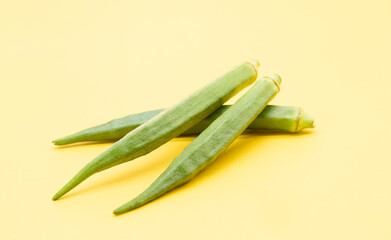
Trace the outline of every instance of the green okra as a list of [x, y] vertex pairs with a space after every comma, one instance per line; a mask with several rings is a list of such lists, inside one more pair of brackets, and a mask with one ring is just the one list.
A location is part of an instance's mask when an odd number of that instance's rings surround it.
[[114, 144], [107, 150], [95, 158], [80, 171], [62, 188], [53, 196], [53, 200], [56, 200], [78, 185], [87, 178], [96, 173], [144, 155], [152, 151], [192, 127], [218, 109], [225, 102], [241, 90], [255, 81], [257, 77], [257, 73], [258, 61], [249, 63], [245, 62], [177, 104], [165, 110], [146, 122]]
[[175, 158], [167, 169], [142, 193], [134, 199], [115, 210], [113, 214], [121, 214], [130, 211], [143, 205], [155, 199], [169, 191], [189, 181], [196, 175], [211, 163], [238, 137], [265, 107], [268, 102], [278, 93], [281, 80], [277, 74], [270, 77], [265, 77], [256, 82], [254, 86], [233, 105], [204, 130], [179, 156]]
[[[53, 141], [54, 145], [64, 145], [74, 143], [89, 141], [103, 141], [118, 140], [134, 129], [141, 125], [164, 110], [165, 109], [159, 109], [126, 116], [122, 118], [116, 119], [106, 123], [86, 129], [76, 133]], [[247, 129], [258, 130], [277, 130], [291, 132], [298, 132], [305, 128], [313, 128], [313, 119], [309, 116], [299, 107], [295, 107], [268, 105], [254, 120], [248, 127]], [[227, 110], [229, 109], [230, 105], [222, 106], [209, 116], [194, 126], [183, 133], [182, 135], [193, 135], [201, 133], [205, 129], [216, 119]]]

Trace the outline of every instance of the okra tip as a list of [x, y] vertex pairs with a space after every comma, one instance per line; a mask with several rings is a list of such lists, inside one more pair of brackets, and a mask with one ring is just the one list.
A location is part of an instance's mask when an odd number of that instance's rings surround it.
[[60, 138], [53, 140], [52, 141], [53, 144], [56, 145], [65, 145], [71, 143], [73, 143], [70, 138], [66, 137], [62, 138]]
[[61, 196], [60, 195], [56, 193], [52, 198], [53, 202], [54, 201], [58, 200]]
[[125, 211], [123, 211], [120, 209], [115, 209], [113, 212], [114, 215], [119, 215], [125, 213]]
[[114, 215], [118, 215], [126, 213], [135, 209], [151, 201], [151, 199], [147, 200], [146, 199], [142, 199], [144, 197], [141, 197], [141, 201], [140, 200], [140, 194], [138, 197], [128, 202], [114, 210], [113, 213]]
[[132, 210], [132, 208], [122, 206], [118, 208], [113, 211], [114, 216], [115, 215], [119, 215], [123, 214]]
[[64, 187], [65, 188], [63, 188], [55, 194], [52, 198], [53, 201], [55, 201], [62, 197], [63, 195], [67, 193], [70, 189], [69, 190]]
[[74, 143], [85, 140], [84, 135], [79, 133], [75, 133], [77, 134], [74, 134], [60, 138], [54, 140], [51, 142], [55, 145], [65, 145], [69, 144]]
[[[64, 195], [77, 186], [86, 179], [90, 176], [99, 171], [100, 170], [98, 170], [100, 166], [98, 165], [93, 161], [88, 164], [81, 170], [66, 184], [55, 194], [52, 198], [53, 201], [57, 200]], [[99, 161], [99, 157], [98, 160], [96, 161]]]

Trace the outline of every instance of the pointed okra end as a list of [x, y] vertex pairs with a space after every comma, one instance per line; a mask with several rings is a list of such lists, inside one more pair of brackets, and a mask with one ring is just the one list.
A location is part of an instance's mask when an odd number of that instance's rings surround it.
[[130, 202], [126, 204], [125, 204], [118, 208], [113, 211], [114, 216], [115, 215], [118, 215], [123, 214], [132, 210], [138, 207], [139, 206], [133, 206], [133, 204], [130, 204]]
[[53, 201], [55, 201], [59, 199], [59, 198], [65, 194], [66, 193], [61, 193], [60, 191], [56, 193], [52, 198]]
[[58, 146], [60, 145], [64, 145], [79, 142], [81, 138], [81, 141], [83, 136], [79, 134], [73, 134], [68, 136], [56, 139], [52, 141], [53, 144]]
[[127, 212], [127, 211], [120, 209], [122, 208], [118, 208], [114, 210], [113, 213], [115, 215], [120, 215], [126, 212]]
[[95, 127], [93, 127], [75, 133], [70, 135], [53, 140], [52, 143], [56, 145], [65, 145], [73, 143], [81, 142], [91, 140], [91, 134], [92, 134], [97, 131], [99, 131], [99, 128]]
[[96, 165], [94, 161], [93, 161], [88, 164], [80, 171], [66, 184], [55, 194], [52, 198], [53, 201], [57, 200], [64, 195], [77, 186], [86, 179], [90, 176], [99, 171], [99, 165]]
[[53, 144], [58, 146], [60, 145], [64, 145], [69, 143], [65, 137], [65, 139], [63, 138], [58, 138], [60, 139], [56, 139], [52, 141]]
[[307, 114], [301, 109], [300, 110], [300, 115], [297, 122], [297, 127], [296, 132], [298, 132], [302, 130], [302, 129], [309, 128], [314, 128], [314, 119]]
[[52, 198], [53, 201], [55, 201], [62, 197], [64, 195], [68, 192], [75, 187], [73, 182], [70, 182], [67, 184], [56, 193]]
[[151, 196], [149, 192], [147, 191], [151, 189], [147, 189], [146, 192], [143, 193], [138, 196], [132, 200], [124, 204], [113, 211], [113, 214], [118, 215], [123, 214], [127, 212], [131, 211], [142, 206], [158, 197], [164, 193], [160, 192], [160, 194]]

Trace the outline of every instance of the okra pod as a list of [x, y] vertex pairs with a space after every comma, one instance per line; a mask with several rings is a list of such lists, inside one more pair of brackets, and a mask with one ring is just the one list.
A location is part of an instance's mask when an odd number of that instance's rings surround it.
[[277, 74], [271, 77], [267, 77], [260, 80], [244, 95], [231, 107], [226, 111], [211, 124], [177, 157], [172, 162], [166, 170], [154, 181], [150, 187], [134, 199], [115, 210], [113, 214], [121, 214], [130, 211], [143, 205], [155, 199], [169, 191], [187, 182], [215, 160], [247, 127], [261, 112], [269, 101], [278, 93], [281, 80]]
[[[52, 142], [56, 145], [64, 145], [74, 143], [89, 141], [105, 141], [118, 140], [134, 129], [141, 125], [164, 110], [165, 109], [159, 109], [126, 116], [122, 118], [115, 119], [107, 123], [92, 127], [62, 138], [57, 139]], [[259, 130], [276, 130], [290, 132], [298, 132], [305, 128], [313, 128], [313, 119], [309, 116], [299, 107], [295, 107], [268, 105], [254, 120], [246, 129]], [[200, 133], [205, 129], [224, 112], [229, 109], [230, 105], [222, 106], [209, 116], [180, 135], [195, 135]]]
[[249, 63], [245, 62], [182, 101], [158, 114], [149, 120], [114, 144], [107, 150], [95, 158], [80, 171], [62, 188], [53, 196], [53, 200], [56, 200], [75, 187], [92, 175], [96, 173], [144, 155], [152, 151], [195, 125], [215, 111], [229, 99], [245, 87], [253, 83], [257, 77], [257, 73], [258, 61]]

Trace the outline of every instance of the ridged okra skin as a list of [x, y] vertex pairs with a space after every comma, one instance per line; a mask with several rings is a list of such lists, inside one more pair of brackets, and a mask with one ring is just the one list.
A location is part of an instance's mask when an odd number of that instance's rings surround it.
[[[274, 130], [290, 132], [298, 132], [306, 128], [313, 128], [313, 122], [315, 121], [300, 108], [298, 107], [281, 106], [269, 105], [264, 108], [264, 109], [251, 123], [247, 128], [251, 130]], [[200, 134], [204, 130], [215, 120], [232, 106], [226, 105], [221, 107], [212, 114], [199, 123], [182, 134], [183, 135], [191, 135]]]
[[61, 138], [55, 140], [52, 142], [56, 145], [63, 145], [80, 142], [91, 141], [100, 141], [119, 140], [131, 131], [138, 127], [157, 115], [165, 109], [160, 109], [126, 116], [126, 117], [115, 119], [106, 123], [83, 130], [71, 135]]
[[[125, 117], [113, 120], [107, 123], [86, 129], [76, 133], [53, 141], [54, 145], [63, 145], [80, 142], [89, 141], [104, 141], [117, 140], [121, 138], [131, 131], [163, 111], [162, 109], [129, 115]], [[276, 130], [290, 132], [298, 132], [305, 128], [313, 128], [313, 119], [306, 114], [301, 108], [297, 107], [282, 106], [268, 105], [254, 120], [248, 127], [247, 129], [258, 130]], [[200, 133], [205, 129], [216, 119], [227, 110], [229, 109], [230, 105], [222, 106], [209, 116], [180, 135], [195, 135]]]
[[78, 173], [62, 188], [53, 196], [53, 200], [56, 200], [75, 187], [90, 176], [96, 173], [144, 155], [152, 151], [192, 127], [218, 109], [224, 103], [233, 96], [247, 86], [253, 83], [257, 77], [257, 72], [258, 62], [250, 63], [246, 62], [238, 66], [229, 72], [175, 105], [163, 111], [134, 130], [129, 133], [120, 140], [114, 144], [107, 150], [98, 156], [88, 164]]
[[169, 191], [189, 181], [196, 175], [211, 163], [237, 138], [266, 106], [269, 101], [278, 93], [281, 80], [277, 74], [273, 76], [261, 79], [243, 96], [231, 107], [227, 110], [203, 131], [170, 165], [152, 184], [150, 187], [137, 197], [114, 211], [114, 214], [121, 214], [130, 211], [143, 205], [155, 199]]

